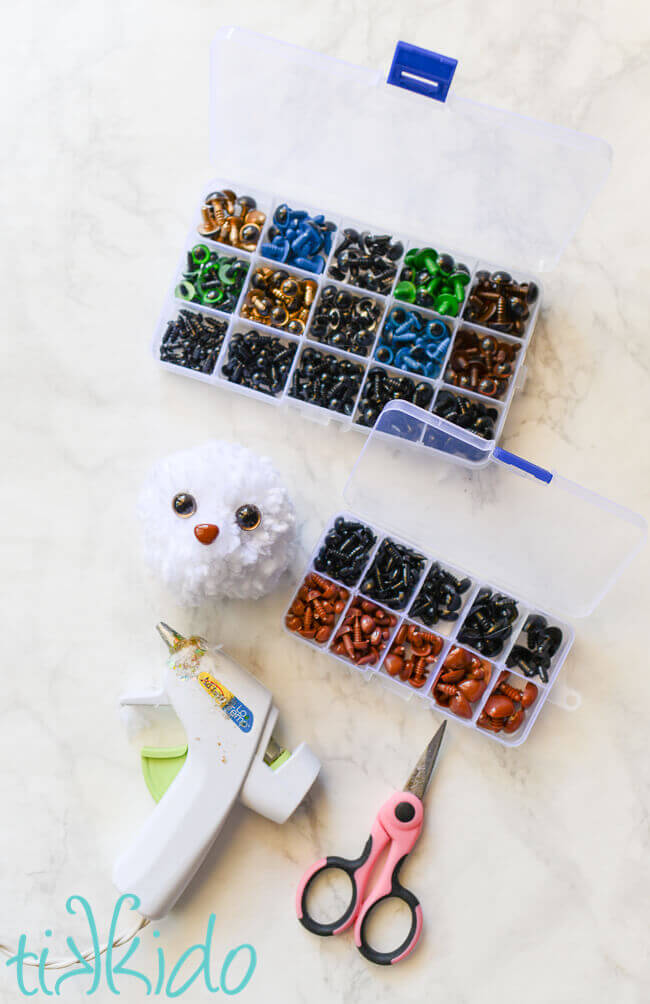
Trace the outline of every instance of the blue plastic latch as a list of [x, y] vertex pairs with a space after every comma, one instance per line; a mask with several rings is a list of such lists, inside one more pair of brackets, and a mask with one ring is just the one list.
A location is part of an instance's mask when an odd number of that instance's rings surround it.
[[398, 41], [387, 80], [388, 83], [445, 102], [457, 64], [457, 60], [403, 41]]
[[493, 452], [493, 457], [519, 469], [524, 472], [532, 475], [536, 478], [547, 484], [551, 482], [553, 477], [553, 473], [502, 448], [496, 447]]

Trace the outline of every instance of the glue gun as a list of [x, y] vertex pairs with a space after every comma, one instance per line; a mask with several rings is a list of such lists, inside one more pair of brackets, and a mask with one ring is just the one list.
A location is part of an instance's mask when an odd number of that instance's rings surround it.
[[187, 759], [135, 839], [115, 863], [113, 879], [119, 891], [139, 896], [141, 914], [153, 920], [166, 916], [194, 876], [238, 797], [244, 805], [276, 822], [284, 822], [302, 801], [318, 775], [320, 764], [313, 752], [302, 742], [292, 754], [282, 748], [272, 736], [278, 713], [270, 691], [220, 649], [209, 649], [207, 642], [199, 637], [185, 638], [162, 622], [156, 627], [170, 652], [162, 690], [153, 694], [123, 696], [121, 705], [172, 705], [185, 729], [187, 740]]

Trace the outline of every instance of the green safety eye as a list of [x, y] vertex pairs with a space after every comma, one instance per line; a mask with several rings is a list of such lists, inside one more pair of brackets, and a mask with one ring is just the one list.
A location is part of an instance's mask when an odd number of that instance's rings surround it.
[[206, 264], [210, 259], [211, 253], [209, 248], [203, 244], [198, 244], [193, 248], [191, 253], [193, 261], [198, 265]]
[[220, 303], [224, 297], [224, 289], [219, 287], [207, 289], [200, 289], [199, 286], [201, 303], [208, 304]]
[[229, 261], [225, 261], [219, 266], [218, 273], [220, 281], [226, 285], [233, 285], [237, 279], [238, 265]]
[[182, 280], [176, 287], [175, 292], [175, 296], [187, 300], [194, 300], [196, 293], [195, 286], [190, 282], [186, 280]]

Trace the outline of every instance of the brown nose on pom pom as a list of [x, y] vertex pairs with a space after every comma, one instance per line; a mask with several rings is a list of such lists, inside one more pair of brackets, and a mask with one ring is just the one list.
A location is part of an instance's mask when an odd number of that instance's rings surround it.
[[219, 533], [219, 528], [213, 524], [199, 524], [194, 527], [194, 533], [196, 537], [202, 544], [209, 545], [216, 539]]

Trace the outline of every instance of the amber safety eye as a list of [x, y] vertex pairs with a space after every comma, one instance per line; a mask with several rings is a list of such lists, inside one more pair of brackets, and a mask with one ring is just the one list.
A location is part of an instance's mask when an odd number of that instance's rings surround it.
[[187, 518], [191, 516], [196, 512], [197, 504], [194, 496], [186, 492], [182, 492], [175, 495], [172, 501], [172, 508], [177, 515], [183, 518]]
[[243, 530], [249, 531], [255, 529], [260, 525], [262, 516], [261, 512], [257, 506], [252, 504], [246, 504], [239, 507], [234, 515], [238, 526]]

